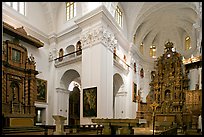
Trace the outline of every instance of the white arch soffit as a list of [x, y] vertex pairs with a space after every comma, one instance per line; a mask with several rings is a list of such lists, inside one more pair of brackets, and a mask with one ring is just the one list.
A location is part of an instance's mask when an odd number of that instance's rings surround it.
[[113, 83], [114, 85], [113, 86], [115, 87], [115, 91], [113, 92], [117, 92], [113, 94], [116, 94], [119, 90], [120, 88], [124, 83], [121, 75], [117, 73], [116, 72], [113, 76]]
[[79, 84], [82, 83], [77, 81], [81, 81], [80, 80], [76, 80], [80, 77], [80, 75], [77, 71], [73, 69], [70, 69], [66, 71], [63, 75], [60, 80], [60, 86], [62, 86], [66, 89], [68, 89], [69, 84], [73, 81], [74, 81], [78, 82]]
[[[171, 7], [178, 8], [182, 8], [183, 5], [183, 8], [193, 8], [191, 9], [195, 11], [196, 14], [195, 8], [195, 4], [191, 3], [193, 4], [186, 2], [187, 3], [179, 2], [168, 2], [170, 3], [164, 2], [159, 2], [157, 3], [156, 1], [155, 5], [153, 2], [153, 5], [148, 9], [146, 9], [142, 8], [141, 11], [141, 12], [137, 18], [136, 16], [135, 22], [133, 26], [133, 29], [129, 29], [132, 30], [131, 35], [129, 36], [133, 36], [135, 33], [135, 29], [136, 31], [139, 25], [140, 27], [140, 25], [144, 20], [145, 19], [150, 15], [159, 10], [165, 10], [166, 6], [167, 7], [173, 8]], [[146, 3], [144, 3], [143, 7], [147, 4], [149, 4], [148, 2]]]

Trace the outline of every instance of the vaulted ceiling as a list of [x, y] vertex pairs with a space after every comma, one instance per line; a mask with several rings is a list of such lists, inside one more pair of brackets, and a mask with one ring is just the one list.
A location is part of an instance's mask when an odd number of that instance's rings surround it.
[[175, 45], [176, 49], [181, 50], [184, 42], [184, 36], [190, 36], [192, 40], [192, 46], [196, 47], [196, 34], [195, 29], [193, 25], [199, 22], [199, 12], [196, 3], [190, 2], [153, 2], [135, 2], [121, 2], [121, 6], [122, 5], [125, 12], [127, 23], [129, 40], [133, 39], [134, 34], [135, 36], [135, 45], [139, 45], [143, 42], [146, 49], [149, 49], [150, 45], [155, 45], [157, 49], [164, 49], [164, 43], [168, 40], [172, 41]]
[[[136, 38], [135, 45], [140, 45], [142, 41], [144, 44], [144, 50], [149, 49], [150, 45], [155, 45], [157, 49], [164, 49], [164, 43], [168, 40], [172, 41], [175, 45], [176, 49], [181, 50], [183, 46], [185, 36], [190, 36], [192, 41], [192, 46], [196, 47], [196, 34], [195, 30], [194, 25], [195, 24], [202, 20], [199, 12], [198, 2], [119, 2], [123, 9], [127, 26], [127, 38], [130, 42], [133, 41], [133, 37], [135, 34]], [[48, 23], [54, 32], [55, 27], [57, 12], [60, 7], [61, 2], [41, 2], [41, 4], [44, 8]]]

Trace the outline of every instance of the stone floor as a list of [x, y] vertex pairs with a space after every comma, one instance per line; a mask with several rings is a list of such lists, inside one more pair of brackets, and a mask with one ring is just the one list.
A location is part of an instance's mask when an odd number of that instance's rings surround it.
[[[152, 128], [134, 128], [134, 135], [152, 135], [153, 133], [153, 132]], [[180, 132], [177, 132], [179, 136], [180, 135], [202, 135], [201, 133], [197, 133], [197, 130], [195, 129], [190, 129], [192, 130], [188, 130], [184, 133]], [[84, 132], [72, 133], [66, 134], [69, 135], [97, 135], [96, 131], [82, 131]], [[155, 132], [156, 134], [156, 131]]]
[[[134, 128], [134, 135], [152, 135], [153, 133], [153, 132], [152, 128]], [[92, 130], [88, 131], [80, 131], [76, 133], [66, 133], [66, 135], [97, 135], [97, 131], [95, 130]], [[203, 135], [200, 133], [198, 133], [196, 129], [191, 129], [187, 130], [184, 134], [181, 130], [177, 130], [177, 135]], [[34, 132], [30, 132], [29, 134], [27, 133], [23, 133], [26, 135], [30, 135], [30, 134], [34, 135], [38, 135], [38, 134]], [[20, 134], [18, 135], [22, 135], [24, 134]], [[156, 130], [155, 133], [157, 132]], [[43, 135], [42, 133], [41, 135]]]

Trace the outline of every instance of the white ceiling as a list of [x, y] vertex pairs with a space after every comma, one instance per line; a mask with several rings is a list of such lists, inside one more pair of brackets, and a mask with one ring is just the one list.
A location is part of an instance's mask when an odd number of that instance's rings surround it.
[[140, 3], [134, 2], [122, 2], [121, 5], [122, 5], [125, 12], [127, 22], [128, 26], [129, 38], [132, 39], [134, 34], [136, 35], [136, 45], [140, 45], [141, 41], [142, 42], [149, 47], [153, 44], [157, 46], [159, 49], [159, 46], [164, 46], [163, 43], [168, 40], [175, 42], [177, 45], [182, 44], [183, 38], [182, 36], [187, 35], [194, 37], [195, 34], [192, 33], [193, 28], [193, 24], [197, 22], [198, 20], [199, 15], [197, 13], [196, 5], [193, 3], [185, 2], [161, 2], [157, 3], [147, 2], [143, 3], [139, 2]]
[[[198, 2], [119, 2], [122, 7], [124, 11], [127, 27], [127, 31], [128, 41], [132, 41], [134, 35], [136, 35], [136, 41], [135, 45], [140, 45], [141, 42], [143, 42], [145, 46], [149, 48], [153, 43], [158, 49], [164, 47], [164, 43], [168, 40], [172, 41], [177, 49], [181, 49], [182, 44], [184, 39], [184, 36], [187, 35], [191, 36], [192, 41], [195, 40], [196, 35], [193, 29], [193, 24], [202, 20], [199, 12]], [[48, 18], [48, 22], [52, 22], [52, 24], [56, 24], [55, 23], [57, 12], [60, 7], [61, 2], [43, 2], [41, 3], [44, 8]]]

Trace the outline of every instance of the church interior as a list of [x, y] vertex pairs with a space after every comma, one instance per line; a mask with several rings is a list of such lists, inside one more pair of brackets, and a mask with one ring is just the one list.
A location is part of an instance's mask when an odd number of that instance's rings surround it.
[[202, 2], [2, 2], [2, 119], [2, 135], [126, 135], [202, 135]]

